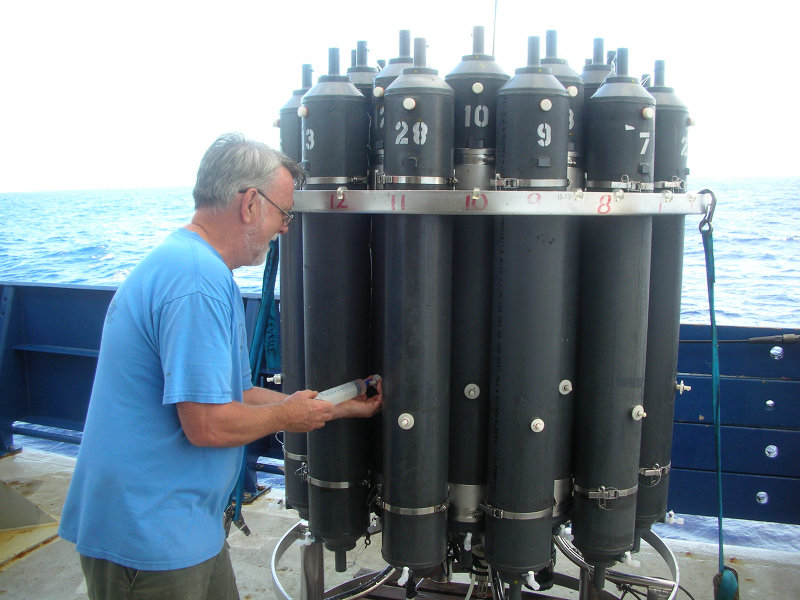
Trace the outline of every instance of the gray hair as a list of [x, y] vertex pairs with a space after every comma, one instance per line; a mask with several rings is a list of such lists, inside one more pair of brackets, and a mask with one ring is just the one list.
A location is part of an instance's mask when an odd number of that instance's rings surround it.
[[261, 190], [267, 190], [273, 183], [280, 167], [286, 168], [295, 182], [296, 187], [301, 187], [305, 180], [305, 173], [298, 164], [285, 155], [260, 142], [248, 139], [239, 133], [227, 133], [220, 136], [208, 149], [201, 160], [193, 193], [196, 209], [209, 208], [220, 210], [226, 208], [241, 189], [255, 187]]

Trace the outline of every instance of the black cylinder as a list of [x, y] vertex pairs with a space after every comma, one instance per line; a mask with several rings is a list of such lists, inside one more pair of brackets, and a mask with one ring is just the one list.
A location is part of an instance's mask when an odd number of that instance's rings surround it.
[[[653, 191], [653, 168], [655, 128], [655, 100], [639, 83], [637, 79], [626, 75], [616, 75], [607, 77], [605, 82], [587, 102], [586, 137], [586, 188], [592, 190], [607, 190], [619, 188], [637, 191]], [[620, 49], [618, 66], [623, 74], [627, 69], [627, 49]], [[607, 150], [613, 148], [613, 153]]]
[[653, 218], [651, 264], [644, 400], [643, 405], [648, 416], [643, 420], [639, 467], [639, 483], [636, 524], [637, 531], [649, 529], [653, 523], [664, 518], [666, 513], [671, 451], [678, 349], [685, 220], [684, 215], [660, 215]]
[[403, 68], [412, 64], [413, 60], [410, 51], [410, 30], [400, 30], [399, 35], [399, 53], [398, 57], [390, 59], [388, 63], [377, 75], [374, 80], [373, 97], [374, 113], [372, 131], [373, 166], [376, 171], [382, 172], [384, 161], [385, 135], [385, 100], [384, 96], [386, 88], [401, 74]]
[[584, 84], [585, 94], [585, 99], [588, 101], [601, 85], [605, 79], [612, 71], [612, 67], [604, 62], [604, 42], [603, 38], [595, 38], [593, 42], [593, 58], [585, 64], [581, 74], [581, 78]]
[[473, 54], [463, 56], [461, 61], [444, 79], [455, 91], [454, 123], [454, 156], [456, 183], [458, 189], [488, 188], [495, 171], [496, 114], [497, 92], [510, 77], [496, 64], [494, 56], [483, 54], [483, 27], [476, 26], [473, 31]]
[[[279, 239], [280, 281], [281, 355], [282, 389], [289, 394], [305, 388], [303, 291], [302, 213], [296, 213], [291, 226]], [[296, 509], [301, 519], [308, 519], [308, 489], [304, 472], [307, 467], [307, 433], [284, 432], [285, 503], [288, 508]], [[302, 69], [302, 88], [294, 91], [292, 98], [280, 111], [280, 137], [281, 151], [298, 163], [301, 159], [301, 119], [297, 111], [301, 104], [301, 99], [311, 86], [311, 64], [303, 64]]]
[[398, 568], [408, 567], [421, 575], [440, 564], [446, 556], [447, 514], [445, 510], [447, 490], [449, 411], [452, 239], [452, 222], [450, 217], [438, 215], [394, 215], [386, 221], [386, 243], [385, 288], [387, 298], [385, 328], [383, 395], [384, 399], [383, 420], [384, 455], [383, 466], [383, 536], [382, 555], [387, 562]]
[[612, 565], [619, 556], [633, 546], [644, 382], [650, 272], [652, 218], [647, 216], [593, 217], [587, 220], [582, 233], [578, 381], [575, 412], [573, 526], [574, 542], [589, 564], [601, 569]]
[[302, 97], [303, 130], [302, 163], [307, 173], [306, 189], [333, 189], [344, 184], [351, 189], [366, 189], [369, 153], [368, 143], [369, 129], [368, 101], [349, 80], [347, 76], [338, 75], [338, 49], [332, 48], [329, 55], [329, 75], [319, 77], [318, 82]]
[[572, 219], [564, 216], [547, 217], [498, 217], [495, 237], [495, 270], [489, 435], [489, 451], [486, 530], [486, 559], [505, 581], [512, 581], [529, 572], [541, 569], [550, 563], [555, 470], [555, 456], [569, 453], [564, 420], [558, 416], [569, 393], [563, 394], [563, 381], [574, 379], [574, 335], [576, 284], [577, 237]]
[[[309, 389], [323, 390], [367, 375], [370, 365], [369, 346], [370, 282], [370, 220], [366, 215], [325, 214], [309, 213], [303, 217], [305, 333], [305, 356], [306, 382]], [[314, 537], [339, 554], [354, 547], [357, 539], [365, 533], [368, 524], [367, 491], [368, 467], [366, 419], [338, 419], [308, 434], [309, 524]]]
[[[281, 353], [282, 377], [282, 389], [289, 394], [305, 388], [305, 363], [303, 293], [303, 284], [302, 213], [296, 213], [288, 230], [279, 238], [280, 276]], [[286, 506], [297, 510], [301, 519], [308, 519], [308, 487], [303, 473], [307, 466], [307, 433], [284, 432], [284, 454]]]
[[486, 491], [487, 433], [490, 387], [491, 310], [492, 303], [494, 216], [464, 216], [453, 219], [453, 289], [452, 322], [449, 454], [450, 530], [458, 532], [477, 532], [483, 530], [483, 514], [479, 510], [479, 504], [484, 500]]
[[301, 118], [298, 113], [302, 97], [311, 88], [311, 76], [312, 70], [310, 64], [303, 64], [302, 69], [302, 85], [300, 89], [294, 91], [289, 101], [280, 109], [278, 121], [281, 151], [296, 162], [300, 162], [302, 158], [301, 142], [302, 138], [302, 129]]
[[583, 189], [583, 162], [582, 158], [583, 146], [583, 117], [585, 98], [583, 81], [578, 73], [571, 68], [565, 59], [558, 58], [557, 49], [557, 31], [548, 29], [546, 40], [546, 57], [540, 61], [542, 65], [551, 68], [553, 74], [568, 92], [569, 102], [569, 131], [568, 154], [568, 175], [570, 182], [569, 189]]
[[676, 95], [673, 88], [664, 86], [664, 61], [656, 61], [654, 75], [654, 85], [646, 89], [656, 100], [654, 175], [654, 189], [672, 189], [679, 193], [687, 191], [686, 182], [689, 171], [687, 164], [688, 144], [688, 130], [691, 123], [687, 108]]
[[377, 74], [377, 68], [368, 65], [368, 50], [366, 41], [358, 41], [355, 53], [355, 63], [347, 70], [347, 74], [350, 80], [363, 95], [368, 99], [372, 97], [372, 91], [374, 79]]
[[373, 155], [371, 136], [374, 128], [371, 122], [374, 114], [373, 81], [378, 72], [377, 68], [367, 65], [368, 56], [367, 41], [357, 41], [357, 48], [354, 52], [354, 58], [353, 65], [347, 69], [347, 75], [350, 80], [366, 99], [365, 105], [367, 113], [367, 119], [369, 123], [368, 132], [370, 138], [367, 143], [368, 171], [373, 169], [371, 160]]
[[425, 63], [425, 39], [415, 38], [415, 66], [404, 68], [402, 74], [386, 89], [385, 98], [386, 129], [384, 168], [387, 179], [384, 186], [388, 189], [444, 189], [452, 187], [453, 167], [453, 125], [454, 93], [451, 87], [438, 76], [436, 70], [417, 65]]
[[513, 186], [523, 189], [567, 189], [567, 161], [569, 130], [569, 99], [566, 89], [552, 74], [550, 68], [539, 66], [539, 37], [530, 37], [528, 51], [528, 66], [517, 69], [514, 76], [498, 91], [497, 110], [498, 114], [497, 135], [497, 172], [504, 178], [516, 181]]

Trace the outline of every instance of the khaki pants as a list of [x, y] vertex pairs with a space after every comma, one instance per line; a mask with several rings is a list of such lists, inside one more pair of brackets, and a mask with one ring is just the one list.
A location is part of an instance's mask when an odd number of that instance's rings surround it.
[[226, 542], [217, 556], [197, 565], [181, 569], [162, 571], [139, 570], [123, 566], [106, 560], [80, 556], [81, 564], [87, 584], [88, 595], [91, 600], [238, 600], [239, 598], [227, 544]]

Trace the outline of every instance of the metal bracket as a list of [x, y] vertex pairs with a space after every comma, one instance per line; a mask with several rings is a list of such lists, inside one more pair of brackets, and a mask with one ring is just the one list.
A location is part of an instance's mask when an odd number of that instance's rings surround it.
[[643, 468], [639, 470], [639, 474], [646, 477], [661, 477], [666, 474], [670, 472], [671, 468], [671, 462], [663, 467], [658, 465], [658, 463], [654, 464], [652, 468]]
[[534, 520], [552, 516], [553, 512], [553, 507], [551, 506], [543, 510], [531, 512], [514, 512], [506, 510], [486, 504], [480, 504], [479, 506], [480, 510], [486, 513], [492, 518], [514, 520]]
[[391, 513], [409, 516], [420, 516], [433, 514], [447, 511], [449, 506], [449, 498], [442, 503], [433, 506], [417, 508], [409, 508], [393, 506], [378, 497], [377, 500], [378, 505], [383, 509]]
[[601, 486], [595, 489], [587, 489], [582, 487], [577, 484], [573, 484], [574, 493], [582, 495], [590, 499], [597, 499], [601, 509], [605, 509], [607, 500], [615, 500], [626, 497], [635, 495], [638, 490], [638, 484], [630, 488], [624, 489], [620, 489], [612, 487]]
[[366, 480], [360, 481], [327, 481], [314, 478], [306, 474], [305, 480], [311, 485], [321, 488], [330, 489], [345, 489], [361, 487], [365, 487], [369, 484]]

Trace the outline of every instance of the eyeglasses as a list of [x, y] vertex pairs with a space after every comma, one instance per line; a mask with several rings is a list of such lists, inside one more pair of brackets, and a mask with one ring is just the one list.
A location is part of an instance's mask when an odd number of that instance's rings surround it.
[[239, 190], [240, 195], [246, 193], [250, 189], [255, 189], [259, 195], [265, 198], [268, 202], [274, 206], [284, 215], [282, 221], [282, 226], [287, 227], [294, 217], [294, 214], [287, 212], [270, 199], [268, 196], [256, 188], [248, 188]]

